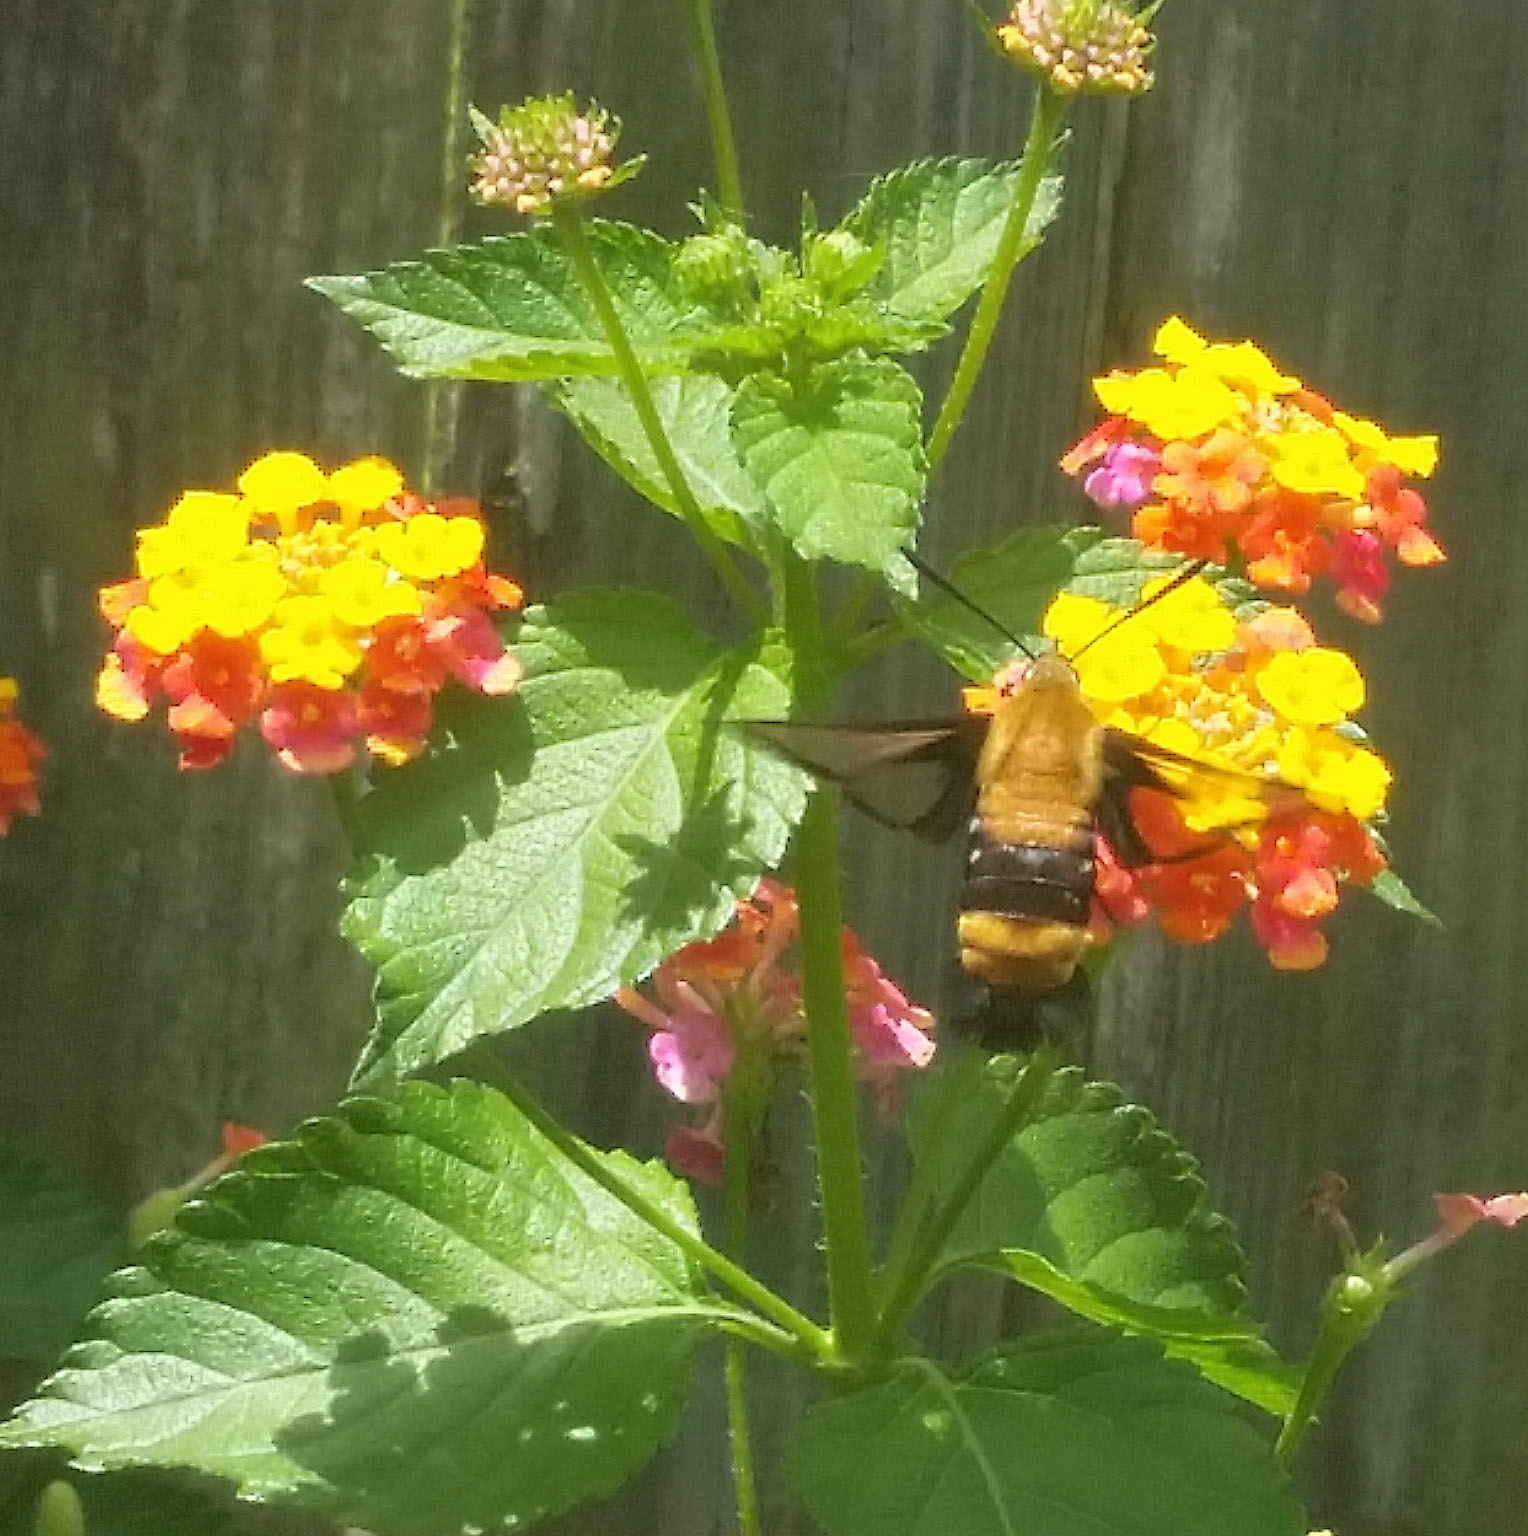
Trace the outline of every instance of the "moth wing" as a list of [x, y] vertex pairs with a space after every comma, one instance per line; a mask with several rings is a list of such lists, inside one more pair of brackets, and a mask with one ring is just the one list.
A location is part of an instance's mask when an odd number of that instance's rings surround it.
[[967, 716], [955, 721], [894, 723], [863, 727], [845, 724], [820, 725], [759, 721], [738, 722], [747, 733], [821, 778], [839, 784], [850, 801], [868, 815], [886, 825], [937, 841], [948, 837], [968, 819], [974, 803], [974, 770], [988, 722], [983, 716]]
[[[1138, 787], [1158, 789], [1181, 801], [1192, 801], [1199, 792], [1229, 795], [1273, 807], [1309, 803], [1303, 792], [1286, 781], [1199, 759], [1159, 745], [1131, 733], [1108, 727], [1104, 734], [1105, 787], [1096, 811], [1101, 828], [1122, 861], [1130, 868], [1161, 861], [1144, 842], [1129, 810], [1129, 792]], [[1233, 818], [1205, 831], [1207, 852], [1221, 835], [1253, 823], [1256, 817]]]

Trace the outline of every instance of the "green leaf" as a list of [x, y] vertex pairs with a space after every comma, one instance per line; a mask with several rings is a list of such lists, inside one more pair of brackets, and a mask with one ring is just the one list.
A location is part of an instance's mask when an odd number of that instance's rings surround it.
[[928, 1362], [904, 1361], [886, 1382], [814, 1408], [798, 1434], [791, 1463], [792, 1481], [828, 1536], [1275, 1536], [1303, 1536], [1307, 1525], [1268, 1444], [1237, 1415], [1231, 1403], [1182, 1364], [1164, 1360], [1148, 1342], [1103, 1336], [1089, 1330], [1000, 1349], [963, 1375], [950, 1377]]
[[927, 468], [921, 441], [921, 396], [911, 376], [890, 360], [855, 358], [815, 368], [797, 388], [776, 375], [752, 374], [738, 389], [733, 415], [734, 439], [746, 468], [768, 498], [778, 523], [805, 559], [827, 558], [884, 573], [896, 585], [906, 585], [909, 569], [902, 554], [915, 538]]
[[0, 1145], [0, 1357], [23, 1360], [39, 1366], [49, 1365], [74, 1336], [82, 1318], [99, 1294], [102, 1282], [120, 1259], [124, 1240], [108, 1214], [61, 1174], [38, 1158]]
[[[754, 547], [750, 526], [759, 526], [766, 518], [764, 498], [739, 461], [729, 433], [733, 388], [715, 375], [693, 374], [651, 380], [652, 398], [678, 460], [710, 526], [720, 537], [746, 548]], [[607, 379], [567, 380], [547, 391], [550, 399], [571, 419], [587, 443], [642, 496], [677, 517], [678, 509], [627, 393], [618, 381]]]
[[[597, 314], [553, 231], [545, 228], [438, 251], [366, 275], [314, 277], [307, 282], [375, 336], [406, 376], [511, 381], [612, 373], [617, 370]], [[687, 332], [685, 314], [671, 295], [670, 274], [676, 247], [652, 233], [627, 224], [595, 221], [585, 226], [591, 250], [608, 284], [623, 323], [645, 367], [657, 371], [677, 369], [711, 329], [697, 316]]]
[[[115, 1295], [91, 1316], [91, 1335], [0, 1436], [0, 1446], [62, 1446], [88, 1471], [150, 1465], [190, 1468], [231, 1480], [246, 1499], [295, 1504], [387, 1536], [425, 1536], [531, 1522], [614, 1489], [644, 1463], [674, 1427], [696, 1336], [736, 1315], [701, 1291], [682, 1251], [566, 1162], [502, 1096], [482, 1085], [412, 1083], [390, 1101], [359, 1099], [242, 1160], [115, 1278]], [[676, 1221], [696, 1226], [687, 1190], [662, 1168], [611, 1152], [603, 1160]]]
[[[944, 320], [981, 287], [995, 255], [1020, 172], [1019, 162], [994, 163], [977, 160], [945, 159], [914, 163], [877, 180], [844, 225], [860, 239], [884, 252], [882, 265], [864, 293], [897, 314], [929, 320]], [[1024, 255], [1036, 248], [1059, 208], [1063, 178], [1050, 169], [1042, 181], [1027, 221]], [[1052, 167], [1059, 156], [1059, 140], [1047, 161]]]
[[515, 649], [527, 676], [515, 700], [462, 700], [447, 739], [420, 761], [389, 775], [362, 803], [354, 835], [362, 867], [351, 883], [345, 931], [377, 969], [378, 1026], [356, 1078], [371, 1087], [441, 1061], [483, 1035], [509, 1030], [550, 1009], [583, 1007], [638, 979], [681, 944], [716, 933], [765, 869], [775, 866], [803, 806], [806, 777], [725, 724], [731, 718], [781, 717], [790, 703], [783, 650], [773, 645], [726, 651], [693, 629], [675, 604], [651, 593], [606, 591], [573, 594], [529, 613]]
[[916, 598], [897, 597], [893, 600], [905, 624], [957, 670], [972, 680], [987, 682], [1015, 653], [1014, 645], [994, 626], [993, 620], [1021, 639], [1036, 637], [1045, 607], [1071, 576], [1076, 566], [1078, 538], [1085, 531], [1059, 527], [1021, 528], [992, 548], [969, 550], [956, 559], [947, 575], [952, 584], [983, 612], [979, 613], [930, 582], [922, 582]]
[[[1267, 1347], [1246, 1308], [1246, 1263], [1228, 1221], [1212, 1211], [1197, 1165], [1141, 1107], [1126, 1103], [1119, 1089], [1070, 1067], [1057, 1073], [1039, 1103], [992, 1165], [946, 1245], [935, 1272], [976, 1266], [1003, 1272], [1084, 1317], [1152, 1337], [1177, 1356], [1193, 1360], [1206, 1376], [1276, 1415], [1289, 1411], [1297, 1388], [1296, 1375]], [[948, 1198], [1007, 1103], [1022, 1062], [968, 1052], [931, 1083], [916, 1103], [908, 1128], [920, 1174], [936, 1203]]]
[[1416, 897], [1402, 877], [1393, 870], [1387, 868], [1379, 873], [1363, 888], [1387, 906], [1416, 917], [1434, 926], [1443, 927], [1441, 920]]

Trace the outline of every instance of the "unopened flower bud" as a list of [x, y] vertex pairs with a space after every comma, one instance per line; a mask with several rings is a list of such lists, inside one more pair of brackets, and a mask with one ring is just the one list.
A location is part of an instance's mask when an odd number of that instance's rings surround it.
[[800, 334], [818, 315], [821, 309], [818, 293], [810, 283], [801, 277], [786, 275], [767, 283], [761, 295], [761, 313], [765, 323], [787, 334]]
[[477, 177], [470, 186], [474, 199], [485, 206], [507, 206], [526, 216], [544, 216], [558, 200], [578, 200], [597, 194], [618, 178], [610, 161], [620, 132], [619, 123], [594, 104], [580, 114], [570, 93], [558, 97], [532, 98], [512, 108], [502, 108], [497, 124], [475, 111], [472, 118], [484, 148], [472, 165]]
[[807, 277], [830, 298], [842, 298], [860, 289], [874, 274], [880, 263], [880, 253], [846, 229], [836, 229], [811, 241], [805, 251]]
[[736, 228], [722, 233], [703, 233], [684, 241], [675, 258], [672, 275], [681, 293], [688, 301], [713, 305], [741, 297], [746, 292], [749, 267], [746, 238]]
[[1136, 12], [1117, 0], [1015, 0], [1008, 20], [997, 28], [996, 36], [1004, 51], [1024, 67], [1046, 79], [1054, 91], [1061, 94], [1141, 94], [1150, 88], [1153, 78], [1147, 61], [1155, 40]]

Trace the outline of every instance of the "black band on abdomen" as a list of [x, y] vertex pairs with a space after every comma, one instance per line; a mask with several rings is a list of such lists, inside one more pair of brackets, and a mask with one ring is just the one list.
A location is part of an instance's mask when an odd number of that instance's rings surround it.
[[978, 829], [974, 836], [961, 901], [962, 911], [994, 913], [1014, 917], [1082, 924], [1088, 921], [1094, 884], [1095, 865], [1090, 841], [1086, 850], [1032, 844], [995, 842]]

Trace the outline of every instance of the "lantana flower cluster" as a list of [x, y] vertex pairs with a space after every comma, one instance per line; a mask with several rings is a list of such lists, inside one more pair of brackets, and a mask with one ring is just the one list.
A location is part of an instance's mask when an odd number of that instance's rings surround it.
[[12, 819], [19, 814], [37, 815], [40, 810], [37, 785], [38, 765], [46, 758], [46, 749], [15, 715], [20, 687], [12, 677], [0, 676], [0, 836], [8, 832]]
[[[1382, 813], [1391, 775], [1383, 759], [1363, 742], [1349, 718], [1365, 701], [1365, 680], [1346, 653], [1318, 645], [1306, 621], [1291, 608], [1267, 607], [1239, 619], [1210, 582], [1196, 576], [1146, 606], [1096, 644], [1088, 644], [1127, 610], [1069, 592], [1058, 595], [1043, 618], [1044, 632], [1075, 661], [1080, 690], [1102, 724], [1143, 739], [1142, 755], [1165, 787], [1139, 787], [1131, 793], [1132, 819], [1154, 861], [1127, 868], [1128, 853], [1099, 837], [1094, 938], [1154, 916], [1165, 933], [1183, 943], [1206, 943], [1224, 934], [1247, 906], [1254, 934], [1279, 969], [1310, 969], [1324, 962], [1328, 946], [1319, 924], [1337, 907], [1342, 882], [1368, 884], [1386, 865], [1368, 824]], [[998, 684], [1011, 687], [1023, 673], [1020, 667]], [[973, 689], [972, 707], [991, 703]], [[1160, 580], [1144, 588], [1143, 599], [1165, 584]]]
[[529, 99], [515, 106], [502, 109], [497, 123], [474, 110], [473, 121], [484, 149], [474, 164], [475, 177], [470, 189], [475, 201], [485, 206], [506, 206], [525, 216], [544, 216], [555, 202], [586, 199], [625, 178], [611, 162], [620, 132], [620, 123], [594, 104], [580, 112], [571, 93], [558, 96]]
[[1436, 436], [1390, 436], [1374, 422], [1347, 414], [1281, 370], [1252, 342], [1211, 343], [1174, 316], [1159, 329], [1153, 345], [1162, 365], [1095, 378], [1094, 389], [1109, 417], [1062, 458], [1062, 466], [1100, 507], [1130, 512], [1133, 532], [1148, 548], [1227, 565], [1240, 562], [1257, 586], [1303, 594], [1317, 576], [1331, 579], [1343, 609], [1366, 622], [1378, 621], [1390, 580], [1389, 557], [1411, 567], [1435, 564], [1446, 558], [1426, 526], [1426, 503], [1405, 480], [1432, 475], [1438, 454]]
[[1006, 53], [1031, 72], [1040, 75], [1057, 94], [1141, 94], [1154, 83], [1148, 60], [1155, 43], [1144, 22], [1148, 18], [1120, 0], [1014, 0], [1008, 18], [995, 29], [997, 41]]
[[[738, 903], [735, 921], [717, 937], [685, 946], [661, 964], [651, 980], [653, 998], [628, 988], [617, 995], [619, 1005], [649, 1028], [648, 1053], [659, 1084], [676, 1099], [703, 1112], [698, 1124], [675, 1127], [664, 1148], [669, 1162], [684, 1175], [719, 1186], [725, 1171], [723, 1087], [739, 1073], [767, 1091], [781, 1069], [804, 1056], [806, 1025], [798, 948], [799, 906], [791, 889], [765, 878], [750, 899]], [[860, 1077], [870, 1085], [887, 1113], [894, 1107], [899, 1074], [928, 1066], [935, 1052], [933, 1015], [909, 1002], [845, 927], [842, 938], [848, 1016]]]
[[520, 587], [482, 567], [484, 527], [472, 502], [429, 503], [406, 491], [400, 471], [382, 458], [363, 458], [327, 474], [305, 455], [276, 451], [256, 460], [238, 479], [236, 493], [196, 490], [184, 492], [160, 525], [139, 531], [135, 578], [101, 591], [101, 611], [118, 633], [96, 685], [99, 706], [119, 719], [140, 721], [162, 697], [186, 768], [207, 768], [225, 759], [240, 728], [252, 719], [285, 766], [298, 773], [327, 774], [348, 768], [362, 745], [387, 764], [404, 763], [422, 750], [431, 724], [433, 698], [449, 675], [485, 695], [509, 694], [522, 675], [488, 615], [520, 607]]

